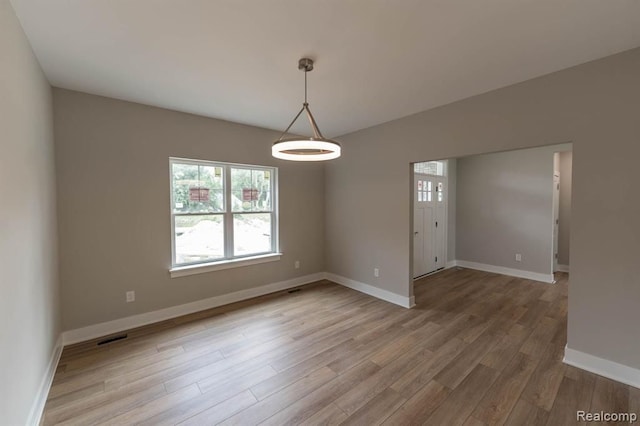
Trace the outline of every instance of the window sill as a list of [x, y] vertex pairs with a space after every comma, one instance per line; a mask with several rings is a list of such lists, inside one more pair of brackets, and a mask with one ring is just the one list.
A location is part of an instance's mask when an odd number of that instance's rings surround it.
[[276, 261], [280, 260], [282, 253], [270, 253], [268, 254], [255, 256], [244, 258], [220, 261], [216, 262], [193, 265], [175, 267], [169, 270], [172, 279], [185, 276], [210, 272], [241, 267], [258, 264]]

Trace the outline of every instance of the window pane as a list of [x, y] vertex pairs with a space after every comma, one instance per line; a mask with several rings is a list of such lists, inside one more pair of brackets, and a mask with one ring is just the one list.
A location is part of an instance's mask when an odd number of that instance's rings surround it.
[[251, 211], [251, 204], [250, 199], [248, 200], [243, 199], [243, 194], [246, 194], [246, 189], [251, 189], [251, 170], [245, 169], [231, 168], [231, 181], [232, 203], [232, 211]]
[[414, 166], [414, 172], [432, 175], [443, 176], [445, 175], [445, 161], [433, 161], [429, 162], [415, 163]]
[[271, 211], [271, 172], [263, 170], [252, 170], [252, 186], [254, 190], [257, 190], [257, 195], [255, 200], [253, 201], [252, 206], [254, 211]]
[[234, 214], [234, 254], [235, 256], [269, 252], [272, 250], [271, 237], [271, 213], [255, 213], [253, 214]]
[[224, 236], [223, 215], [191, 215], [189, 216], [175, 216], [175, 246], [176, 264], [191, 263], [219, 259], [224, 257]]
[[223, 167], [174, 163], [172, 163], [173, 198], [174, 204], [173, 209], [175, 213], [185, 212], [192, 213], [205, 213], [220, 212], [224, 211]]
[[232, 207], [233, 211], [271, 211], [271, 190], [272, 174], [270, 170], [231, 168], [231, 177]]

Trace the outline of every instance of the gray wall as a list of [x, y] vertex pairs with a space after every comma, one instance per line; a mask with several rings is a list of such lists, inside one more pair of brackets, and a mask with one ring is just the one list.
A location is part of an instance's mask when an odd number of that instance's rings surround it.
[[[640, 275], [636, 264], [640, 248], [640, 201], [634, 196], [636, 183], [640, 180], [640, 169], [636, 163], [640, 153], [638, 115], [640, 108], [640, 48], [626, 52], [350, 134], [340, 138], [344, 154], [326, 167], [326, 259], [328, 271], [405, 296], [411, 294], [410, 176], [408, 163], [417, 159], [449, 158], [573, 141], [574, 162], [572, 195], [571, 282], [569, 302], [568, 347], [640, 369], [640, 341], [637, 328], [640, 318], [637, 302], [640, 298]], [[377, 263], [380, 268], [380, 279], [373, 279], [372, 267]], [[602, 164], [616, 165], [603, 170]], [[371, 200], [378, 200], [377, 209]]]
[[570, 240], [571, 218], [572, 164], [572, 152], [560, 152], [559, 155], [560, 186], [559, 219], [558, 254], [558, 264], [570, 266]]
[[[553, 196], [554, 146], [459, 158], [457, 178], [457, 259], [551, 275], [553, 243], [552, 227], [553, 219], [552, 208]], [[522, 254], [522, 262], [515, 261], [515, 253]]]
[[55, 171], [54, 164], [51, 90], [37, 62], [8, 0], [0, 0], [0, 144], [2, 151], [0, 158], [0, 270], [2, 274], [0, 282], [0, 422], [4, 425], [21, 425], [25, 424], [49, 364], [60, 331], [56, 251]]
[[[271, 157], [270, 145], [280, 135], [273, 131], [55, 88], [54, 98], [60, 245], [60, 275], [62, 287], [63, 327], [67, 330], [272, 283], [324, 270], [324, 174], [322, 165], [280, 161]], [[169, 201], [169, 156], [275, 166], [279, 167], [280, 245], [284, 255], [280, 261], [171, 279], [169, 275], [171, 251]], [[136, 302], [125, 303], [126, 290], [136, 290]], [[301, 260], [301, 269], [294, 269], [294, 260]]]

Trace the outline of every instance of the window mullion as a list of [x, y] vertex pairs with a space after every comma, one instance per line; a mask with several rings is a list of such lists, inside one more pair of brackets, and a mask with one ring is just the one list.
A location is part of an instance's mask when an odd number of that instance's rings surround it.
[[225, 175], [224, 189], [225, 197], [225, 211], [224, 218], [225, 230], [224, 234], [225, 242], [225, 258], [229, 259], [233, 257], [234, 253], [233, 223], [232, 203], [231, 178], [231, 167], [227, 165], [224, 167]]

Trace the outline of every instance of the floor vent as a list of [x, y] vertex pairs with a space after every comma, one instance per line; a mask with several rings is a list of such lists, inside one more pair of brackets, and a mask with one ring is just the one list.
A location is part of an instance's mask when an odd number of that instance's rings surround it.
[[301, 289], [299, 288], [295, 289], [288, 290], [288, 293], [293, 293], [301, 291]]
[[97, 344], [98, 346], [110, 343], [116, 341], [124, 339], [125, 339], [129, 336], [126, 334], [121, 334], [123, 335], [119, 335], [107, 338], [98, 342]]

